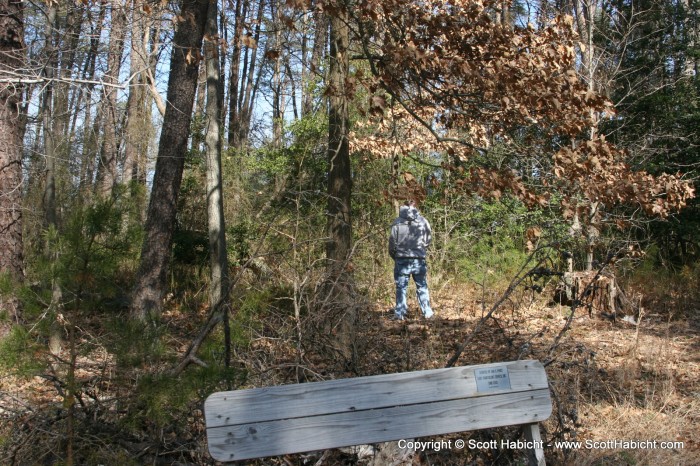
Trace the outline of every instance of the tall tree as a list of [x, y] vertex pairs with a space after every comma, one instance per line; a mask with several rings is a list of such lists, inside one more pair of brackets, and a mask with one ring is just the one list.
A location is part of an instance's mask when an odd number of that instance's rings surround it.
[[98, 167], [96, 186], [97, 192], [103, 196], [110, 195], [117, 181], [117, 166], [118, 146], [117, 129], [118, 123], [117, 90], [116, 86], [119, 81], [126, 30], [126, 12], [121, 0], [111, 0], [111, 24], [107, 63], [107, 70], [105, 74], [101, 107], [102, 115], [101, 119], [104, 129], [103, 141], [100, 153], [100, 163]]
[[240, 79], [240, 86], [238, 98], [238, 110], [236, 123], [230, 122], [238, 132], [234, 147], [241, 148], [245, 147], [248, 143], [258, 88], [263, 68], [258, 66], [258, 50], [261, 38], [262, 26], [266, 4], [266, 0], [258, 0], [256, 18], [252, 21], [255, 26], [254, 30], [242, 35], [240, 39], [246, 46], [242, 64], [242, 71]]
[[330, 276], [334, 279], [347, 278], [348, 262], [352, 247], [352, 229], [351, 206], [352, 180], [350, 155], [348, 138], [349, 134], [349, 109], [348, 105], [350, 97], [347, 87], [349, 71], [349, 31], [348, 22], [349, 16], [345, 7], [341, 6], [331, 18], [328, 90], [329, 101], [328, 108], [329, 133], [328, 140], [328, 197], [327, 244], [326, 253], [329, 264]]
[[45, 227], [55, 226], [57, 222], [56, 189], [56, 176], [58, 156], [57, 149], [57, 139], [61, 136], [56, 133], [56, 129], [52, 118], [54, 101], [53, 92], [55, 85], [54, 79], [58, 66], [57, 49], [56, 45], [58, 32], [57, 23], [57, 5], [52, 2], [47, 4], [44, 44], [44, 56], [46, 61], [44, 67], [43, 72], [47, 82], [47, 86], [42, 94], [42, 103], [41, 108], [44, 150], [44, 156], [46, 161], [44, 193], [44, 207]]
[[177, 17], [177, 30], [174, 36], [171, 57], [167, 96], [167, 105], [161, 133], [152, 189], [148, 209], [140, 262], [132, 294], [131, 317], [141, 320], [160, 315], [161, 303], [166, 287], [179, 192], [183, 172], [197, 83], [202, 41], [210, 0], [182, 0], [180, 13]]
[[283, 51], [285, 44], [283, 40], [283, 2], [279, 0], [270, 0], [270, 7], [272, 16], [271, 21], [271, 26], [274, 31], [274, 38], [271, 48], [266, 51], [266, 58], [272, 61], [272, 80], [271, 84], [272, 98], [272, 142], [274, 148], [280, 149], [282, 142], [283, 119], [285, 110], [285, 93], [283, 92], [284, 78], [282, 73]]
[[147, 44], [149, 40], [149, 18], [148, 9], [143, 0], [131, 0], [131, 26], [130, 73], [129, 94], [127, 100], [127, 116], [124, 153], [125, 165], [125, 181], [145, 184], [145, 160], [148, 149], [151, 125], [150, 120], [151, 115], [148, 94], [148, 78], [149, 60]]
[[[598, 0], [574, 0], [575, 25], [578, 33], [582, 39], [581, 54], [581, 66], [583, 78], [586, 84], [588, 93], [593, 94], [600, 91], [600, 86], [596, 78], [600, 73], [597, 64], [602, 63], [601, 54], [594, 39], [597, 31], [596, 21], [600, 22], [602, 6]], [[574, 224], [578, 223], [578, 218], [582, 213], [587, 218], [584, 223], [586, 240], [586, 249], [585, 270], [589, 271], [593, 269], [594, 251], [599, 235], [601, 212], [604, 207], [596, 200], [587, 199], [575, 207]], [[589, 111], [590, 119], [589, 140], [596, 140], [600, 118], [600, 114], [592, 107]]]
[[326, 288], [335, 311], [341, 311], [337, 337], [337, 349], [349, 364], [355, 359], [355, 336], [357, 317], [357, 308], [352, 305], [353, 285], [352, 267], [350, 263], [353, 244], [352, 216], [351, 212], [352, 176], [349, 141], [349, 103], [351, 96], [348, 88], [349, 74], [350, 30], [348, 24], [349, 16], [346, 4], [341, 4], [330, 20], [329, 74], [327, 87], [328, 103], [328, 142], [327, 153], [328, 175], [327, 181], [326, 270], [328, 282]]
[[227, 366], [230, 362], [230, 336], [228, 326], [228, 298], [229, 294], [228, 253], [226, 245], [226, 224], [224, 216], [223, 191], [221, 156], [223, 131], [222, 124], [222, 99], [220, 82], [219, 37], [217, 28], [218, 0], [212, 0], [209, 10], [206, 31], [205, 53], [207, 76], [206, 90], [207, 102], [206, 107], [207, 129], [205, 141], [206, 151], [207, 179], [206, 183], [209, 245], [211, 272], [210, 307], [214, 312], [221, 313], [225, 328], [226, 348], [225, 362]]
[[231, 46], [231, 59], [229, 81], [229, 102], [228, 107], [229, 115], [228, 144], [232, 147], [239, 147], [238, 140], [239, 132], [239, 81], [241, 62], [243, 29], [249, 3], [247, 0], [236, 0], [233, 21], [233, 38]]
[[90, 24], [90, 43], [84, 62], [81, 78], [88, 82], [88, 86], [80, 86], [74, 108], [79, 106], [84, 100], [84, 122], [82, 128], [82, 150], [80, 159], [79, 180], [78, 186], [81, 193], [86, 193], [93, 187], [92, 182], [94, 177], [95, 159], [98, 149], [98, 136], [100, 125], [100, 112], [93, 120], [93, 97], [95, 90], [95, 77], [100, 41], [99, 41], [104, 25], [105, 8], [99, 8], [97, 18], [93, 18], [93, 12], [88, 8], [87, 13]]
[[313, 37], [310, 55], [305, 51], [308, 47], [308, 40], [305, 34], [302, 40], [302, 72], [301, 76], [302, 84], [302, 116], [310, 114], [313, 109], [313, 101], [314, 95], [313, 91], [314, 83], [319, 77], [319, 67], [327, 48], [328, 34], [328, 16], [323, 14], [316, 8], [314, 8], [310, 28], [313, 32]]
[[[59, 75], [61, 79], [56, 87], [54, 108], [55, 132], [59, 137], [61, 148], [59, 152], [63, 154], [67, 153], [74, 136], [70, 123], [71, 118], [76, 119], [78, 111], [72, 111], [69, 104], [71, 95], [71, 82], [73, 75], [81, 37], [81, 32], [87, 8], [84, 4], [67, 4], [63, 6], [66, 10], [63, 30], [60, 36], [59, 48], [60, 66]], [[73, 92], [73, 97], [77, 93]]]
[[[23, 87], [14, 82], [8, 74], [22, 69], [24, 46], [23, 2], [19, 0], [0, 0], [0, 220], [0, 274], [6, 274], [18, 281], [23, 275], [22, 208], [22, 140], [21, 127], [17, 123], [20, 119], [20, 106]], [[14, 323], [20, 319], [20, 307], [16, 297], [9, 297], [2, 305]], [[0, 337], [7, 331], [0, 329]]]

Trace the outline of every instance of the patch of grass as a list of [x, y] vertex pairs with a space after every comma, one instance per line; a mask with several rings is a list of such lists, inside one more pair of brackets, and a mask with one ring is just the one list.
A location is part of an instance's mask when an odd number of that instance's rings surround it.
[[[600, 404], [588, 405], [584, 407], [584, 414], [588, 419], [595, 420], [589, 426], [590, 430], [584, 433], [586, 439], [600, 442], [615, 440], [656, 441], [656, 448], [616, 449], [583, 449], [574, 452], [571, 463], [583, 466], [608, 464], [637, 465], [676, 464], [699, 464], [700, 454], [692, 449], [689, 440], [694, 430], [692, 418], [697, 416], [699, 412], [691, 413], [684, 409], [671, 409], [666, 412], [660, 412], [653, 408], [640, 408], [626, 404], [615, 406]], [[683, 442], [683, 448], [661, 448], [661, 442]]]
[[646, 259], [640, 267], [633, 271], [627, 281], [630, 290], [636, 290], [641, 299], [642, 306], [653, 312], [668, 316], [673, 319], [688, 317], [693, 318], [700, 317], [699, 309], [700, 305], [700, 265], [686, 265], [678, 270], [672, 270], [660, 266], [652, 259]]
[[10, 275], [6, 273], [0, 273], [0, 296], [10, 294], [13, 290], [15, 285]]
[[134, 388], [135, 398], [130, 405], [130, 412], [123, 420], [124, 424], [137, 432], [143, 429], [152, 432], [184, 432], [195, 422], [194, 415], [195, 411], [200, 408], [205, 398], [210, 394], [220, 389], [223, 380], [235, 381], [241, 374], [237, 369], [212, 366], [206, 367], [191, 367], [180, 375], [176, 377], [165, 374], [157, 375], [147, 375], [141, 378]]
[[[672, 321], [666, 316], [661, 318], [643, 315], [637, 327], [603, 325], [597, 327], [593, 321], [586, 327], [586, 331], [577, 333], [577, 348], [587, 345], [596, 355], [594, 360], [585, 365], [570, 364], [565, 372], [557, 373], [555, 384], [568, 384], [567, 397], [559, 397], [564, 404], [571, 403], [568, 409], [578, 413], [575, 423], [576, 440], [601, 442], [616, 441], [642, 441], [657, 442], [647, 448], [617, 448], [610, 446], [594, 449], [583, 448], [572, 451], [562, 464], [573, 464], [585, 466], [614, 465], [700, 464], [700, 454], [696, 441], [697, 424], [700, 419], [700, 403], [697, 398], [697, 371], [690, 355], [697, 340], [692, 328], [682, 322]], [[675, 447], [662, 448], [662, 442], [683, 442]], [[562, 353], [563, 358], [571, 357]]]
[[29, 376], [34, 374], [44, 366], [43, 361], [44, 358], [40, 356], [41, 346], [30, 334], [23, 326], [14, 326], [6, 337], [0, 341], [0, 370], [11, 372], [19, 376]]
[[161, 325], [147, 324], [129, 319], [115, 317], [107, 319], [107, 325], [109, 340], [104, 343], [110, 352], [114, 354], [118, 367], [127, 368], [138, 367], [147, 363], [156, 363], [168, 357], [167, 346], [164, 341], [165, 335], [165, 330]]

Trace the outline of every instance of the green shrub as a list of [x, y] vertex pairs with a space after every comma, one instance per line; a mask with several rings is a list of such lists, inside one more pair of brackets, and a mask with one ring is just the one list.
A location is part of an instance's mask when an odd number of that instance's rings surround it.
[[193, 366], [176, 377], [165, 374], [155, 375], [150, 374], [140, 378], [134, 389], [135, 398], [129, 404], [130, 412], [123, 420], [124, 425], [139, 432], [143, 429], [155, 435], [160, 435], [163, 431], [170, 432], [179, 432], [186, 431], [189, 424], [193, 422], [193, 411], [202, 405], [205, 398], [211, 393], [221, 389], [224, 382], [231, 388], [242, 375], [237, 369], [212, 365], [208, 367]]
[[44, 358], [40, 356], [45, 348], [37, 338], [32, 336], [29, 331], [22, 326], [16, 325], [11, 330], [9, 334], [4, 338], [0, 340], [0, 370], [19, 376], [30, 376], [35, 374], [44, 367]]
[[118, 367], [127, 368], [140, 367], [146, 364], [155, 364], [165, 360], [175, 361], [173, 358], [168, 358], [167, 346], [165, 342], [166, 336], [166, 329], [161, 325], [146, 324], [119, 316], [108, 317], [105, 323], [105, 327], [108, 331], [103, 342], [110, 352], [115, 356]]

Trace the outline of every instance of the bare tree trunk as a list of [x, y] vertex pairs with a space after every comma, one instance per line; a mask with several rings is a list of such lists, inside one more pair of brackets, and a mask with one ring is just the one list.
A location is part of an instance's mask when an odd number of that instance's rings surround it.
[[[244, 62], [244, 68], [247, 63], [247, 67], [245, 74], [242, 78], [246, 83], [245, 87], [241, 89], [241, 94], [239, 98], [240, 105], [238, 125], [239, 134], [237, 142], [239, 148], [245, 147], [248, 141], [252, 118], [252, 112], [255, 101], [255, 96], [260, 76], [260, 71], [256, 77], [255, 71], [257, 63], [257, 55], [256, 48], [248, 47], [246, 56], [249, 57]], [[265, 4], [265, 0], [260, 0], [259, 5], [256, 22], [256, 28], [253, 37], [254, 44], [259, 44], [262, 23]]]
[[206, 105], [207, 129], [205, 141], [207, 169], [207, 204], [209, 243], [211, 271], [210, 306], [213, 312], [221, 313], [224, 325], [225, 341], [225, 366], [230, 366], [230, 332], [228, 324], [229, 286], [228, 263], [226, 241], [226, 228], [224, 214], [221, 157], [223, 128], [221, 127], [222, 113], [222, 99], [220, 93], [220, 72], [217, 21], [218, 7], [217, 0], [213, 0], [209, 8], [206, 32], [205, 50], [207, 82], [207, 101]]
[[[98, 110], [92, 125], [86, 124], [83, 129], [83, 148], [82, 153], [80, 190], [82, 194], [86, 195], [93, 190], [93, 184], [96, 168], [96, 157], [99, 152], [98, 148], [99, 136], [99, 129], [101, 125], [101, 115]], [[90, 121], [91, 110], [92, 106], [90, 102], [91, 100], [92, 91], [90, 91], [87, 97], [89, 99], [86, 109], [86, 122]]]
[[348, 98], [345, 84], [349, 69], [348, 48], [349, 35], [346, 17], [341, 13], [331, 18], [329, 96], [328, 183], [328, 193], [327, 256], [332, 277], [344, 276], [352, 246], [351, 211], [351, 198], [352, 182], [348, 140], [349, 128]]
[[125, 157], [124, 181], [128, 183], [139, 183], [144, 178], [141, 173], [147, 153], [151, 131], [150, 112], [148, 102], [147, 78], [149, 65], [147, 48], [148, 36], [148, 17], [145, 10], [143, 0], [131, 0], [132, 13], [130, 63], [130, 75], [132, 79], [129, 86], [129, 94], [127, 100], [127, 121], [125, 135], [124, 159]]
[[[80, 105], [84, 94], [85, 109], [82, 133], [83, 142], [80, 166], [80, 175], [79, 188], [81, 195], [86, 195], [93, 185], [95, 158], [98, 152], [99, 114], [95, 116], [93, 125], [87, 123], [93, 121], [93, 104], [94, 84], [89, 84], [85, 89], [81, 87], [75, 99], [74, 109]], [[99, 38], [102, 32], [105, 13], [105, 8], [100, 8], [96, 21], [90, 23], [95, 25], [90, 32], [90, 47], [83, 67], [82, 78], [90, 81], [94, 81], [99, 43]], [[77, 111], [72, 126], [77, 125]], [[86, 12], [90, 16], [90, 8]]]
[[[157, 89], [155, 81], [156, 69], [158, 62], [158, 58], [160, 54], [161, 28], [161, 22], [156, 21], [151, 24], [149, 33], [150, 35], [149, 62], [148, 74], [147, 78], [149, 90], [155, 104], [161, 116], [165, 116], [166, 105]], [[161, 4], [161, 8], [166, 4]], [[150, 109], [150, 105], [146, 106]]]
[[200, 53], [209, 0], [181, 0], [181, 21], [174, 36], [168, 85], [167, 104], [161, 135], [146, 223], [140, 263], [132, 296], [131, 317], [144, 321], [149, 317], [156, 318], [160, 316], [161, 302], [166, 287], [174, 225], [188, 139], [197, 83]]
[[[275, 50], [274, 59], [272, 85], [273, 102], [272, 107], [272, 113], [273, 147], [280, 148], [282, 140], [282, 123], [284, 102], [282, 80], [282, 51], [283, 47], [282, 40], [282, 2], [279, 0], [272, 0], [271, 7], [273, 19], [273, 25], [275, 33], [275, 38], [272, 50]], [[276, 182], [279, 183], [279, 176]]]
[[46, 161], [44, 195], [44, 207], [45, 223], [47, 227], [56, 225], [57, 221], [56, 200], [56, 163], [57, 159], [56, 148], [56, 136], [52, 119], [53, 109], [53, 91], [55, 74], [57, 66], [56, 48], [54, 41], [54, 35], [57, 18], [56, 6], [48, 3], [45, 33], [45, 48], [44, 52], [47, 59], [44, 74], [48, 83], [43, 93], [43, 100], [41, 109], [44, 141], [44, 156]]
[[111, 194], [117, 179], [117, 158], [118, 154], [117, 129], [118, 124], [117, 111], [117, 89], [109, 84], [118, 84], [124, 45], [126, 25], [126, 15], [121, 0], [112, 0], [111, 19], [111, 28], [107, 64], [108, 68], [104, 80], [107, 85], [103, 87], [103, 96], [102, 115], [104, 134], [96, 185], [97, 192], [104, 197]]
[[352, 233], [351, 200], [352, 183], [348, 136], [349, 128], [348, 92], [346, 85], [349, 69], [349, 59], [348, 54], [349, 42], [348, 11], [341, 7], [331, 19], [330, 40], [329, 99], [328, 115], [329, 123], [328, 151], [327, 155], [328, 163], [327, 240], [326, 246], [327, 270], [330, 288], [329, 292], [334, 308], [342, 310], [337, 341], [338, 349], [348, 362], [354, 359], [354, 336], [357, 309], [352, 304], [352, 274], [349, 262], [352, 250]]
[[[283, 37], [282, 33], [283, 27], [283, 2], [279, 0], [273, 0], [271, 4], [274, 32], [274, 42], [271, 50], [275, 52], [269, 56], [274, 59], [272, 82], [273, 107], [272, 124], [272, 146], [276, 149], [281, 149], [283, 144], [283, 129], [284, 115], [286, 111], [285, 82], [282, 70], [284, 49]], [[288, 177], [287, 173], [278, 173], [275, 175], [274, 192], [274, 198], [276, 198], [285, 192]]]
[[[289, 97], [288, 101], [292, 104], [293, 118], [294, 120], [298, 120], [300, 116], [299, 110], [297, 104], [297, 94], [296, 81], [295, 74], [292, 68], [291, 59], [291, 53], [285, 53], [284, 64], [285, 71], [287, 75], [286, 85], [289, 85]], [[282, 113], [282, 114], [286, 113], [286, 109]]]
[[[74, 127], [69, 125], [71, 113], [69, 105], [70, 87], [69, 82], [74, 70], [76, 53], [80, 42], [81, 31], [84, 18], [85, 5], [79, 4], [72, 4], [68, 3], [63, 7], [68, 8], [66, 15], [65, 35], [62, 39], [59, 52], [61, 65], [59, 73], [63, 81], [57, 84], [54, 107], [55, 133], [59, 140], [59, 154], [67, 153], [74, 136], [73, 131]], [[78, 93], [74, 92], [74, 96]], [[80, 113], [76, 111], [74, 114]]]
[[[589, 92], [593, 94], [596, 90], [596, 68], [597, 64], [594, 37], [596, 28], [595, 23], [600, 7], [597, 0], [576, 0], [574, 4], [578, 31], [585, 46], [581, 63]], [[597, 224], [601, 204], [589, 199], [587, 221], [585, 226], [587, 243], [586, 250], [585, 270], [589, 271], [593, 270], [594, 252], [599, 234]], [[597, 135], [599, 116], [594, 109], [590, 109], [590, 116], [591, 123], [589, 139], [594, 140]]]
[[[56, 201], [58, 167], [66, 167], [66, 162], [59, 164], [59, 160], [66, 160], [70, 155], [70, 141], [73, 135], [69, 133], [70, 112], [68, 104], [70, 88], [69, 82], [73, 72], [76, 51], [79, 43], [83, 14], [83, 7], [79, 5], [63, 4], [50, 4], [47, 10], [45, 49], [47, 60], [45, 75], [48, 79], [61, 78], [55, 82], [49, 82], [45, 88], [41, 110], [44, 140], [44, 153], [46, 160], [45, 209], [45, 223], [48, 228], [57, 227], [58, 215]], [[50, 327], [49, 348], [55, 356], [59, 354], [62, 344], [62, 332], [55, 322]], [[52, 279], [52, 294], [51, 309], [59, 309], [62, 305], [62, 289], [55, 275]], [[47, 241], [44, 253], [48, 261], [55, 262], [59, 256], [58, 249]], [[67, 8], [65, 29], [61, 29], [58, 7]]]
[[313, 94], [311, 90], [313, 82], [318, 72], [319, 64], [323, 58], [324, 53], [327, 45], [329, 28], [328, 27], [328, 18], [324, 15], [315, 9], [313, 17], [314, 32], [314, 36], [310, 60], [308, 66], [303, 68], [305, 70], [308, 68], [308, 73], [303, 81], [304, 83], [304, 94], [302, 102], [302, 115], [308, 115], [313, 109]]
[[[22, 140], [21, 127], [17, 123], [20, 119], [20, 104], [22, 92], [22, 86], [9, 82], [1, 82], [0, 87], [0, 274], [7, 274], [13, 279], [19, 281], [23, 276], [22, 204]], [[19, 0], [0, 0], [0, 75], [6, 70], [19, 70], [23, 64], [24, 43], [23, 3]], [[21, 313], [19, 302], [15, 296], [3, 298], [4, 302], [0, 301], [0, 307], [4, 308], [11, 322], [19, 321]], [[0, 337], [4, 337], [9, 329], [3, 326], [0, 330]]]
[[231, 63], [229, 79], [229, 115], [228, 144], [232, 147], [239, 147], [238, 143], [239, 115], [240, 100], [239, 99], [239, 86], [241, 59], [241, 37], [243, 29], [244, 20], [247, 13], [247, 6], [250, 3], [246, 0], [236, 0], [234, 19], [234, 37], [232, 43]]
[[200, 65], [198, 77], [198, 82], [196, 94], [195, 108], [194, 113], [197, 118], [201, 118], [205, 112], [205, 108], [207, 92], [207, 74], [206, 63], [202, 62]]

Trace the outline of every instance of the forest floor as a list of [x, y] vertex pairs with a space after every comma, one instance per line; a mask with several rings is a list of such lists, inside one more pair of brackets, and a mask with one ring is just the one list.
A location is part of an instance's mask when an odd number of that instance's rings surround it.
[[[541, 425], [549, 465], [700, 465], [700, 438], [696, 427], [700, 424], [700, 311], [692, 308], [674, 316], [643, 309], [637, 324], [601, 318], [595, 310], [578, 309], [572, 319], [570, 307], [548, 304], [526, 292], [510, 299], [479, 325], [497, 296], [484, 296], [457, 286], [446, 286], [433, 292], [434, 319], [422, 320], [413, 298], [407, 322], [391, 322], [388, 303], [365, 306], [359, 313], [358, 353], [352, 364], [341, 363], [320, 345], [301, 350], [287, 316], [270, 314], [262, 324], [256, 326], [249, 345], [235, 352], [234, 360], [247, 374], [241, 388], [316, 380], [444, 367], [460, 346], [464, 346], [456, 365], [466, 365], [521, 359], [536, 359], [545, 362], [554, 403], [553, 416]], [[134, 372], [119, 376], [120, 368], [108, 345], [99, 343], [105, 330], [96, 322], [94, 328], [84, 326], [79, 329], [85, 350], [78, 353], [75, 376], [83, 392], [74, 425], [76, 459], [82, 442], [113, 452], [99, 458], [124, 458], [124, 464], [214, 464], [207, 454], [201, 407], [205, 393], [186, 403], [182, 425], [176, 429], [160, 429], [158, 435], [138, 433], [138, 427], [114, 420], [131, 408], [125, 405], [143, 388]], [[66, 464], [64, 452], [68, 385], [45, 374], [31, 377], [3, 375], [0, 379], [0, 414], [6, 427], [0, 427], [0, 464]], [[254, 461], [253, 465], [438, 465], [525, 464], [523, 450], [440, 450], [411, 454], [388, 444], [382, 446]], [[165, 315], [169, 341], [181, 354], [197, 327], [191, 316], [174, 308]], [[441, 438], [493, 440], [520, 438], [515, 427], [456, 434]], [[615, 447], [610, 441], [657, 442], [654, 448]], [[564, 448], [555, 441], [582, 441], [582, 447]], [[75, 464], [118, 464], [103, 460], [93, 463], [84, 458]], [[683, 442], [664, 449], [664, 442]]]
[[[605, 319], [579, 308], [566, 333], [560, 334], [570, 314], [570, 308], [535, 304], [496, 312], [477, 335], [471, 333], [486, 312], [477, 300], [466, 305], [453, 298], [439, 297], [436, 301], [437, 319], [426, 324], [420, 322], [398, 327], [382, 320], [375, 338], [394, 348], [398, 368], [389, 366], [388, 370], [442, 367], [466, 338], [471, 338], [457, 364], [464, 365], [519, 359], [538, 359], [545, 362], [554, 400], [554, 414], [543, 426], [544, 440], [552, 445], [545, 453], [550, 464], [600, 465], [604, 464], [655, 465], [659, 464], [700, 465], [700, 439], [697, 428], [700, 423], [700, 323], [697, 319], [671, 319], [658, 314], [641, 315], [638, 325]], [[523, 460], [522, 452], [492, 451], [465, 452], [448, 451], [423, 454], [422, 461], [414, 460], [414, 464], [517, 464]], [[657, 448], [611, 448], [607, 441], [657, 441]], [[572, 449], [556, 448], [554, 441], [579, 440], [584, 446]], [[661, 449], [661, 442], [682, 441], [682, 448]], [[484, 440], [508, 434], [500, 432], [490, 434], [476, 433]], [[469, 434], [461, 434], [466, 441]]]
[[[345, 372], [327, 365], [328, 358], [310, 351], [305, 354], [303, 372], [314, 380], [440, 368], [463, 346], [457, 366], [521, 359], [538, 359], [546, 364], [554, 405], [553, 415], [542, 426], [544, 440], [551, 445], [546, 450], [547, 463], [558, 465], [700, 465], [700, 437], [696, 434], [700, 420], [700, 309], [690, 309], [672, 316], [643, 309], [636, 323], [602, 317], [596, 310], [577, 309], [572, 319], [570, 307], [547, 303], [531, 292], [514, 293], [491, 317], [484, 319], [498, 295], [488, 296], [457, 286], [435, 290], [432, 299], [436, 317], [428, 321], [421, 318], [414, 297], [407, 322], [389, 320], [391, 304], [383, 303], [360, 315], [359, 356], [353, 369]], [[455, 450], [428, 451], [412, 455], [398, 451], [395, 445], [361, 449], [360, 458], [348, 453], [309, 459], [307, 465], [359, 464], [376, 466], [401, 465], [436, 465], [525, 464], [525, 451]], [[493, 429], [450, 436], [466, 440], [519, 439], [519, 429]], [[288, 367], [296, 367], [296, 372], [289, 372], [286, 380], [271, 380], [269, 373], [253, 383], [260, 386], [293, 382], [299, 373], [299, 361], [289, 348]], [[565, 448], [556, 441], [580, 441], [581, 447]], [[609, 442], [629, 442], [620, 448]], [[639, 448], [631, 442], [644, 442], [645, 448]], [[296, 464], [287, 459], [278, 464]], [[682, 442], [667, 447], [667, 442]], [[271, 464], [268, 459], [256, 464]], [[266, 338], [260, 345], [270, 345]]]

